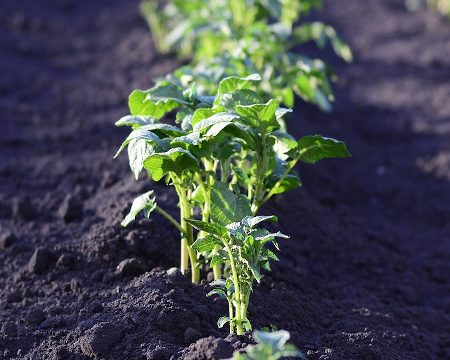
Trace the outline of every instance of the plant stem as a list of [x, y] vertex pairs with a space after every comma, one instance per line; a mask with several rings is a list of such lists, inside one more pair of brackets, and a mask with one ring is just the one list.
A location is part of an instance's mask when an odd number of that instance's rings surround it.
[[268, 193], [264, 198], [261, 203], [261, 205], [265, 203], [267, 201], [274, 195], [274, 191], [282, 182], [289, 174], [292, 170], [298, 161], [300, 156], [296, 157], [298, 158], [293, 159], [290, 163], [290, 165]]
[[230, 329], [230, 334], [234, 334], [234, 326], [232, 320], [234, 315], [233, 314], [233, 310], [232, 299], [230, 299], [228, 300], [229, 310], [229, 315], [230, 321], [229, 325]]
[[234, 296], [235, 303], [234, 305], [235, 309], [236, 325], [237, 335], [243, 335], [242, 319], [241, 314], [241, 300], [240, 285], [237, 270], [234, 259], [233, 253], [227, 241], [224, 241], [224, 244], [227, 250], [230, 261], [230, 265], [232, 270], [233, 281], [235, 289]]
[[256, 215], [262, 203], [262, 199], [264, 195], [264, 179], [267, 169], [267, 165], [266, 136], [263, 132], [261, 135], [262, 146], [257, 153], [257, 163], [256, 182], [255, 191], [251, 208], [253, 215]]
[[155, 211], [156, 211], [159, 213], [175, 226], [182, 234], [184, 233], [184, 229], [183, 229], [178, 221], [177, 221], [169, 214], [164, 210], [158, 206], [155, 207]]
[[[187, 195], [185, 190], [180, 187], [179, 185], [175, 185], [180, 200], [181, 226], [184, 230], [184, 235], [182, 243], [182, 262], [183, 266], [186, 265], [187, 257], [189, 257], [190, 262], [191, 266], [191, 275], [192, 283], [198, 284], [200, 280], [200, 270], [197, 265], [197, 254], [195, 250], [191, 246], [193, 242], [193, 228], [185, 219], [191, 218], [192, 212]], [[188, 256], [185, 256], [187, 251]]]

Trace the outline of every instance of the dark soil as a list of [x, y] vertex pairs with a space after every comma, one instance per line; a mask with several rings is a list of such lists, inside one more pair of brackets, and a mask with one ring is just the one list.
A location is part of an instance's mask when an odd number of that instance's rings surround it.
[[[151, 186], [156, 189], [160, 204], [176, 215], [176, 197], [162, 185], [133, 180], [125, 155], [116, 161], [111, 158], [127, 131], [113, 127], [113, 122], [127, 112], [126, 98], [131, 89], [149, 87], [153, 79], [178, 66], [175, 60], [155, 54], [145, 22], [137, 15], [137, 1], [2, 0], [0, 4], [0, 106], [1, 112], [0, 159], [0, 359], [216, 359], [230, 357], [233, 348], [243, 347], [248, 340], [228, 337], [216, 327], [216, 319], [226, 312], [226, 303], [205, 297], [208, 286], [193, 286], [177, 270], [178, 248], [177, 233], [158, 215], [123, 230], [119, 224], [135, 195]], [[450, 359], [450, 23], [433, 12], [407, 13], [401, 0], [331, 0], [320, 17], [336, 26], [353, 47], [356, 59], [352, 65], [343, 65], [324, 52], [338, 73], [336, 111], [327, 115], [302, 102], [289, 121], [295, 134], [319, 133], [345, 140], [354, 156], [351, 160], [326, 162], [313, 167], [300, 167], [305, 187], [274, 200], [263, 212], [280, 214], [282, 230], [293, 237], [282, 245], [281, 259], [256, 290], [249, 309], [255, 329], [272, 324], [291, 332], [293, 342], [312, 359]]]

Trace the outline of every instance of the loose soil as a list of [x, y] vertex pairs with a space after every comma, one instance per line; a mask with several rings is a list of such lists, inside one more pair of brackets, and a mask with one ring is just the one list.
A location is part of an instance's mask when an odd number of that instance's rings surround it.
[[[174, 267], [178, 264], [178, 234], [159, 215], [139, 221], [125, 230], [119, 225], [134, 195], [154, 187], [161, 205], [174, 215], [177, 211], [176, 196], [162, 185], [133, 180], [125, 155], [116, 161], [111, 158], [127, 131], [113, 127], [113, 122], [127, 113], [127, 95], [133, 88], [148, 88], [154, 79], [179, 65], [174, 59], [156, 54], [144, 21], [137, 15], [137, 1], [2, 0], [0, 7], [0, 106], [1, 110], [0, 163], [0, 359], [217, 359], [229, 357], [234, 349], [242, 348], [251, 339], [230, 337], [216, 327], [216, 319], [227, 311], [225, 302], [205, 297], [209, 285], [192, 286]], [[333, 24], [350, 43], [355, 53], [355, 62], [346, 66], [335, 59], [329, 50], [322, 52], [339, 74], [335, 111], [327, 115], [301, 102], [288, 122], [295, 135], [318, 133], [345, 140], [354, 156], [350, 160], [326, 161], [316, 166], [299, 166], [305, 187], [273, 200], [262, 212], [280, 214], [282, 231], [292, 236], [282, 244], [281, 260], [256, 288], [249, 310], [255, 328], [272, 325], [291, 331], [292, 341], [311, 359], [450, 359], [450, 100], [450, 23], [437, 14], [423, 11], [411, 14], [404, 9], [402, 0], [330, 1], [320, 18]]]

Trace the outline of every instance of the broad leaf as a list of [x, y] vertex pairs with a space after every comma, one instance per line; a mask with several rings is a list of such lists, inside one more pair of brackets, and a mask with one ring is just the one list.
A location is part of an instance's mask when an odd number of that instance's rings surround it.
[[253, 74], [246, 77], [242, 78], [234, 76], [229, 77], [224, 79], [220, 82], [217, 96], [214, 102], [214, 105], [219, 105], [222, 100], [223, 94], [229, 94], [235, 92], [236, 90], [249, 88], [253, 82], [260, 81], [261, 77], [257, 74]]
[[131, 126], [134, 130], [142, 126], [150, 124], [153, 124], [158, 121], [154, 118], [150, 116], [143, 116], [127, 115], [116, 121], [115, 125], [118, 126]]
[[275, 114], [278, 107], [278, 101], [273, 99], [265, 104], [256, 104], [244, 106], [240, 105], [236, 106], [236, 112], [244, 118], [248, 124], [257, 128], [265, 130], [269, 128], [275, 129], [279, 127]]
[[212, 117], [205, 118], [197, 122], [193, 122], [193, 127], [194, 131], [198, 131], [200, 132], [205, 130], [215, 124], [216, 124], [224, 122], [232, 122], [233, 120], [238, 118], [239, 117], [235, 114], [228, 113], [224, 112], [220, 112], [211, 116]]
[[212, 251], [215, 247], [216, 245], [221, 244], [221, 241], [215, 237], [210, 235], [205, 236], [205, 237], [197, 239], [191, 246], [193, 249], [199, 252], [208, 252]]
[[227, 185], [221, 182], [216, 182], [213, 189], [211, 191], [211, 221], [218, 224], [225, 226], [231, 223], [242, 220], [246, 216], [250, 215], [252, 213], [248, 199], [240, 195], [236, 195], [228, 189]]
[[226, 235], [227, 231], [225, 227], [217, 224], [205, 222], [199, 220], [189, 219], [185, 219], [188, 223], [198, 230], [203, 231], [210, 234], [218, 236], [219, 238], [223, 238]]
[[147, 158], [144, 162], [144, 166], [150, 173], [154, 181], [158, 181], [169, 172], [173, 172], [179, 175], [187, 170], [193, 170], [198, 168], [198, 161], [190, 152], [181, 148], [173, 148], [168, 151], [159, 153], [154, 153]]
[[299, 157], [299, 160], [305, 163], [314, 164], [319, 161], [326, 158], [346, 158], [351, 156], [347, 149], [346, 145], [343, 142], [330, 138], [323, 137], [319, 135], [315, 135], [311, 136], [306, 136], [301, 138], [298, 142], [298, 146], [295, 150]]

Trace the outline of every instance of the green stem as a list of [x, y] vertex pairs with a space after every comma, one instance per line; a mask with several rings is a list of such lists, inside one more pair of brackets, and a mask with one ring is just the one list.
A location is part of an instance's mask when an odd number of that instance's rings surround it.
[[234, 334], [234, 326], [232, 320], [234, 316], [233, 314], [233, 310], [232, 299], [230, 299], [228, 300], [229, 310], [229, 315], [230, 321], [229, 325], [230, 329], [230, 334]]
[[158, 206], [155, 207], [155, 211], [156, 211], [159, 213], [175, 226], [182, 234], [184, 234], [184, 230], [181, 226], [179, 222], [177, 221], [169, 214], [164, 210]]
[[299, 159], [299, 157], [297, 157], [290, 162], [290, 165], [268, 193], [264, 198], [261, 203], [261, 205], [263, 204], [271, 198], [274, 194], [275, 189], [276, 189], [289, 174], [295, 166]]
[[[200, 280], [200, 270], [197, 264], [197, 254], [195, 250], [191, 246], [193, 243], [193, 228], [185, 219], [191, 218], [192, 214], [192, 210], [187, 196], [186, 191], [179, 186], [175, 185], [180, 201], [181, 222], [180, 220], [181, 227], [184, 229], [184, 235], [182, 249], [182, 257], [183, 255], [183, 251], [187, 251], [191, 266], [191, 273], [192, 283], [198, 284]], [[187, 261], [183, 257], [182, 260]], [[185, 258], [187, 253], [184, 253]]]
[[233, 282], [235, 287], [234, 298], [235, 303], [234, 305], [235, 309], [236, 325], [237, 335], [243, 335], [243, 330], [241, 312], [241, 300], [240, 285], [237, 270], [235, 263], [233, 254], [231, 249], [228, 243], [224, 240], [224, 244], [227, 250], [229, 256], [231, 269], [232, 269]]
[[256, 182], [255, 191], [253, 200], [251, 208], [253, 215], [256, 215], [261, 205], [264, 194], [264, 179], [267, 169], [267, 164], [266, 137], [265, 133], [262, 133], [261, 136], [262, 145], [257, 154], [257, 163]]

